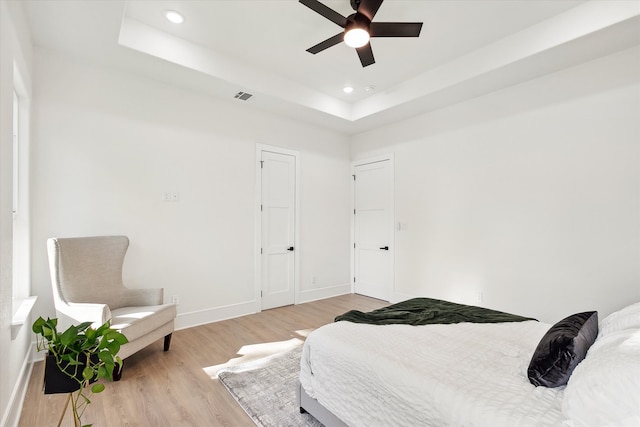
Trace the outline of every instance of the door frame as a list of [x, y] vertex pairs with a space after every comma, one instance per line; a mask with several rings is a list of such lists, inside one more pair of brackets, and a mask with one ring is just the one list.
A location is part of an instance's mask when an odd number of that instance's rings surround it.
[[255, 202], [254, 209], [255, 215], [254, 219], [255, 225], [255, 242], [254, 285], [255, 311], [262, 312], [262, 299], [261, 295], [262, 287], [262, 256], [261, 252], [262, 244], [262, 222], [261, 211], [262, 187], [261, 164], [262, 152], [266, 151], [279, 154], [288, 155], [295, 157], [295, 186], [294, 247], [294, 304], [299, 304], [300, 251], [300, 169], [300, 153], [297, 151], [264, 144], [256, 144], [255, 167]]
[[391, 180], [389, 200], [390, 212], [389, 224], [388, 222], [390, 241], [389, 240], [392, 263], [391, 261], [391, 283], [389, 284], [388, 297], [391, 302], [395, 293], [395, 201], [395, 184], [394, 153], [356, 160], [351, 162], [352, 183], [351, 188], [351, 212], [354, 212], [351, 216], [351, 244], [350, 248], [351, 274], [350, 278], [351, 286], [351, 293], [355, 293], [355, 233], [355, 179], [355, 167], [385, 161], [389, 161], [390, 172]]

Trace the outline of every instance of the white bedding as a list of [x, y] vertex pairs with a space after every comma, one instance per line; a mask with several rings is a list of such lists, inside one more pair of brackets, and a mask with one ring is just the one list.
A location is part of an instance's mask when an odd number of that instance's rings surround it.
[[309, 335], [302, 350], [300, 384], [308, 394], [350, 426], [489, 426], [493, 427], [510, 426], [557, 426], [563, 424], [562, 405], [564, 387], [552, 389], [530, 385], [527, 376], [527, 368], [536, 345], [551, 325], [533, 321], [493, 324], [426, 325], [422, 326], [398, 325], [377, 326], [343, 321], [323, 326]]

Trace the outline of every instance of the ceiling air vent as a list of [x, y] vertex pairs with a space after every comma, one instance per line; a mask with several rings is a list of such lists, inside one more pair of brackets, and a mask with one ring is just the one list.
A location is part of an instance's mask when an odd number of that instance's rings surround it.
[[253, 95], [245, 92], [243, 92], [242, 91], [235, 94], [234, 98], [244, 101], [246, 101], [250, 99]]

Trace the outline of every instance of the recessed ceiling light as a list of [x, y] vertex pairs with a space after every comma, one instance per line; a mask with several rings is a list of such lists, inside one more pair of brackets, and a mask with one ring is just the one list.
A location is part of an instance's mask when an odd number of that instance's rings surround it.
[[177, 24], [184, 22], [184, 17], [179, 13], [175, 11], [170, 10], [165, 13], [166, 18], [171, 22]]
[[352, 93], [354, 89], [354, 88], [350, 86], [346, 86], [344, 87], [343, 88], [343, 92], [344, 92], [348, 94]]
[[365, 87], [365, 91], [368, 92], [372, 92], [376, 90], [374, 89], [376, 89], [374, 85], [369, 85]]

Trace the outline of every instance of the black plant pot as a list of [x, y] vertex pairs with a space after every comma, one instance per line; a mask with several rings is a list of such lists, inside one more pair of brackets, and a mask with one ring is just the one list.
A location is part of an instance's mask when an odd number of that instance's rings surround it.
[[[79, 366], [69, 366], [65, 364], [58, 366], [54, 355], [47, 355], [45, 361], [44, 377], [43, 386], [45, 394], [66, 393], [74, 392], [80, 388], [82, 377], [82, 372], [86, 365], [83, 364]], [[77, 367], [77, 379], [70, 376], [61, 370], [63, 369], [70, 374], [75, 373]]]
[[[83, 380], [82, 373], [87, 364], [81, 364], [77, 366], [69, 366], [67, 363], [63, 362], [62, 366], [58, 366], [56, 362], [55, 356], [47, 354], [45, 360], [44, 379], [43, 383], [44, 394], [68, 393], [76, 391], [79, 389]], [[92, 354], [91, 359], [95, 364], [99, 361], [97, 354]], [[93, 378], [89, 383], [94, 383], [98, 378]], [[63, 368], [67, 373], [63, 372]]]

